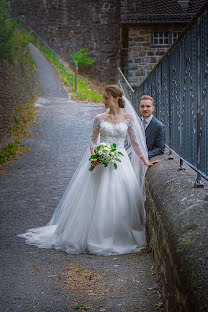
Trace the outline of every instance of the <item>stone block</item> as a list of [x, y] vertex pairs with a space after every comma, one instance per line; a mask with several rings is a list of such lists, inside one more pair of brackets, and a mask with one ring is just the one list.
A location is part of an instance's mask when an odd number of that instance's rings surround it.
[[145, 75], [144, 71], [138, 71], [137, 73], [136, 71], [136, 76], [144, 76]]
[[132, 39], [136, 42], [143, 42], [145, 40], [144, 37], [140, 36], [141, 37], [136, 37]]
[[153, 64], [147, 64], [146, 63], [145, 68], [148, 72], [152, 70], [153, 69], [155, 65]]
[[145, 36], [149, 36], [149, 31], [147, 30], [140, 30], [139, 33], [139, 35]]
[[142, 47], [141, 47], [133, 46], [135, 47], [131, 47], [131, 50], [135, 52], [141, 52], [143, 50]]
[[162, 50], [156, 50], [155, 55], [158, 56], [163, 56], [164, 55], [166, 51]]
[[129, 35], [128, 33], [129, 37], [133, 37], [138, 36], [139, 31], [134, 29], [129, 29]]
[[137, 70], [138, 69], [138, 65], [134, 64], [128, 64], [128, 69], [131, 70]]
[[131, 84], [132, 83], [138, 82], [137, 78], [133, 77], [129, 77], [128, 80]]
[[141, 63], [142, 61], [142, 59], [140, 58], [135, 58], [134, 61], [134, 63]]
[[146, 55], [146, 51], [143, 51], [137, 54], [139, 55], [137, 56], [141, 57], [145, 57]]
[[150, 57], [149, 59], [149, 63], [157, 63], [157, 58], [155, 57]]

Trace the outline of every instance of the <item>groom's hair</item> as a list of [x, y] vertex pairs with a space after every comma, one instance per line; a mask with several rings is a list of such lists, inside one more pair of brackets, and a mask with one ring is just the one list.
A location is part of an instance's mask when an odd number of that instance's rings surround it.
[[154, 105], [154, 99], [152, 97], [147, 95], [143, 95], [140, 99], [140, 100], [139, 104], [142, 100], [149, 100], [153, 103], [151, 104]]

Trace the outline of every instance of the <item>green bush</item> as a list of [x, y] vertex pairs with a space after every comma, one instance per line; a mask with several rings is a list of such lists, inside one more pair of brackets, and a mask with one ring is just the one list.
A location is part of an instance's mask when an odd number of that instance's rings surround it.
[[18, 140], [17, 139], [13, 142], [11, 142], [0, 150], [0, 164], [4, 163], [8, 160], [12, 158], [10, 157], [15, 157], [21, 150], [24, 145]]
[[95, 64], [95, 60], [91, 59], [92, 58], [87, 57], [88, 53], [88, 49], [87, 48], [83, 48], [76, 52], [72, 53], [72, 60], [74, 63], [77, 62], [79, 66], [87, 67], [93, 64], [94, 62]]
[[0, 0], [0, 58], [4, 58], [11, 59], [14, 57], [14, 48], [16, 44], [15, 33], [16, 22], [12, 19], [9, 17], [9, 13], [7, 1], [5, 0]]
[[17, 23], [12, 17], [11, 19], [8, 8], [7, 0], [0, 0], [0, 58], [2, 59], [6, 59], [10, 60], [14, 59], [17, 55], [24, 58], [23, 53], [24, 55], [24, 50], [27, 46], [29, 42], [29, 35], [25, 33], [21, 25], [21, 23]]

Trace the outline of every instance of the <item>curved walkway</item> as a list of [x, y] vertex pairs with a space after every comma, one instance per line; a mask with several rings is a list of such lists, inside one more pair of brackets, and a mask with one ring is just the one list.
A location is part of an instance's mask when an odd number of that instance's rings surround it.
[[115, 257], [105, 257], [89, 255], [71, 255], [53, 250], [41, 249], [26, 245], [22, 239], [17, 238], [16, 234], [24, 232], [28, 228], [44, 225], [48, 222], [85, 150], [89, 143], [93, 117], [104, 109], [101, 105], [81, 103], [70, 101], [64, 92], [55, 71], [35, 47], [31, 47], [32, 55], [39, 69], [39, 79], [42, 96], [36, 104], [40, 106], [37, 121], [33, 126], [34, 136], [26, 139], [25, 143], [31, 150], [26, 153], [15, 162], [10, 164], [7, 172], [0, 176], [0, 192], [1, 224], [0, 228], [1, 242], [1, 266], [2, 270], [0, 300], [0, 311], [45, 312], [77, 311], [73, 307], [77, 304], [89, 307], [89, 311], [119, 311], [150, 312], [157, 311], [156, 305], [160, 301], [156, 279], [152, 268], [153, 264], [151, 253], [135, 254], [124, 255]]

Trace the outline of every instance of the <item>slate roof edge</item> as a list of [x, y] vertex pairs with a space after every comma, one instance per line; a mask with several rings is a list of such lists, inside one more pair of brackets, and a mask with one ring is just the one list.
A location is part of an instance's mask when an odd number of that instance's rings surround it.
[[171, 23], [186, 24], [190, 22], [191, 20], [192, 19], [184, 20], [185, 19], [181, 20], [165, 20], [159, 19], [161, 20], [157, 19], [159, 20], [144, 19], [146, 20], [121, 20], [121, 24], [150, 24], [157, 23], [162, 24]]

